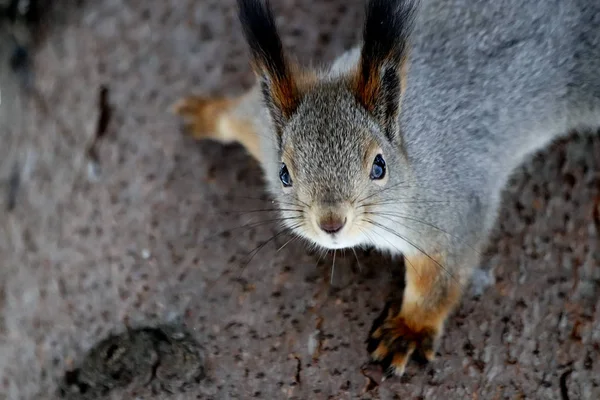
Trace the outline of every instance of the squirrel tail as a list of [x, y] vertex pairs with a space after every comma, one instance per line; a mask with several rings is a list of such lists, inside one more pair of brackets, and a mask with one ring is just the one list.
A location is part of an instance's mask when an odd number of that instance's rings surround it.
[[184, 131], [196, 140], [212, 139], [222, 143], [232, 143], [237, 142], [244, 146], [253, 157], [260, 161], [260, 148], [257, 130], [252, 120], [236, 112], [243, 101], [245, 96], [234, 97], [230, 98], [224, 97], [187, 96], [180, 99], [172, 106], [171, 111], [182, 118], [185, 124]]

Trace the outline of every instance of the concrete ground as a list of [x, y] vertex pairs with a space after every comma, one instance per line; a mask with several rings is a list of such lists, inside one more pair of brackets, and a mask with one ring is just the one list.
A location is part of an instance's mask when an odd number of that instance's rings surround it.
[[[258, 166], [240, 147], [194, 142], [181, 135], [178, 120], [167, 112], [168, 106], [183, 94], [237, 94], [253, 81], [232, 0], [101, 0], [64, 3], [35, 56], [36, 98], [25, 98], [2, 116], [0, 175], [2, 186], [0, 224], [0, 400], [55, 398], [59, 384], [87, 390], [74, 398], [89, 398], [96, 392], [108, 399], [407, 399], [599, 399], [600, 390], [600, 135], [570, 136], [521, 167], [505, 192], [503, 209], [484, 261], [496, 279], [483, 295], [469, 294], [449, 324], [436, 362], [424, 367], [411, 364], [405, 377], [378, 384], [360, 371], [367, 358], [364, 341], [371, 322], [383, 307], [392, 269], [388, 260], [360, 253], [360, 266], [351, 254], [338, 257], [331, 285], [332, 258], [309, 254], [301, 242], [286, 243], [286, 238], [267, 243], [244, 269], [248, 254], [278, 232], [267, 216], [247, 211], [268, 207]], [[303, 61], [328, 61], [358, 40], [363, 0], [282, 0], [274, 2], [286, 46]], [[114, 361], [115, 353], [147, 367], [121, 367], [101, 378], [104, 356]], [[98, 163], [90, 169], [90, 151], [101, 117], [111, 116], [91, 154]], [[116, 346], [97, 343], [130, 327], [133, 336], [115, 339]], [[148, 328], [167, 324], [189, 332], [164, 334]], [[7, 211], [9, 188], [16, 188], [14, 209]], [[99, 106], [99, 96], [105, 86], [107, 105]], [[120, 387], [130, 374], [134, 383]], [[185, 375], [195, 367], [203, 373]], [[178, 373], [163, 372], [171, 365]]]

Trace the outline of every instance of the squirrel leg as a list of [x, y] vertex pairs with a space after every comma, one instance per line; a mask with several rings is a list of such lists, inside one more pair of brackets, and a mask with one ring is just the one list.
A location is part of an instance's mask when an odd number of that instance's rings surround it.
[[243, 112], [250, 102], [254, 101], [253, 92], [250, 91], [238, 97], [215, 97], [187, 96], [180, 99], [172, 106], [172, 112], [181, 117], [185, 123], [185, 131], [193, 138], [199, 140], [209, 139], [218, 141], [222, 143], [240, 142], [255, 159], [260, 160], [260, 146], [258, 133], [253, 120]]
[[413, 352], [417, 351], [429, 361], [434, 359], [438, 341], [442, 334], [445, 321], [455, 306], [459, 303], [463, 286], [458, 277], [453, 277], [444, 266], [444, 261], [442, 257], [428, 257], [424, 255], [405, 258], [405, 287], [402, 297], [388, 302], [383, 312], [374, 322], [367, 340], [367, 349], [374, 361], [381, 364], [387, 376], [393, 375], [400, 376], [404, 373], [405, 367]]

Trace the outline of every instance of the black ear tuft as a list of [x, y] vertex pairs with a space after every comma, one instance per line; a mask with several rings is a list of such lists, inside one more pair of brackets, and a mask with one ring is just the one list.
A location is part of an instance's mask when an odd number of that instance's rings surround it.
[[385, 63], [398, 64], [402, 62], [406, 52], [419, 0], [371, 0], [367, 3], [366, 12], [366, 18], [363, 33], [363, 44], [361, 61], [363, 70], [368, 71], [373, 67], [378, 67]]
[[360, 103], [380, 120], [391, 136], [395, 128], [394, 122], [399, 111], [401, 93], [404, 89], [404, 75], [408, 57], [410, 36], [412, 31], [419, 0], [369, 0], [366, 7], [366, 18], [363, 33], [363, 45], [357, 73], [354, 80], [354, 89]]
[[299, 69], [293, 69], [286, 59], [280, 37], [277, 30], [273, 14], [268, 0], [238, 0], [239, 16], [243, 29], [244, 35], [252, 53], [252, 64], [261, 81], [262, 92], [274, 122], [276, 130], [281, 133], [282, 127], [299, 105], [301, 94], [300, 86], [307, 82], [306, 76], [298, 76]]
[[274, 79], [279, 80], [284, 79], [289, 73], [284, 54], [282, 43], [278, 33], [270, 3], [268, 0], [238, 0], [239, 13], [239, 17], [243, 30], [245, 38], [251, 50], [254, 64], [255, 67], [260, 69], [259, 73], [266, 73]]

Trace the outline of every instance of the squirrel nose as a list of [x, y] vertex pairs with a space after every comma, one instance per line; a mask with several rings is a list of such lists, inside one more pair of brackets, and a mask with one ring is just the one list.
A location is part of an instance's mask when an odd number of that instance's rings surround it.
[[325, 232], [329, 234], [334, 234], [340, 231], [344, 226], [346, 222], [346, 218], [342, 219], [338, 217], [330, 216], [321, 219], [319, 223], [320, 228]]

